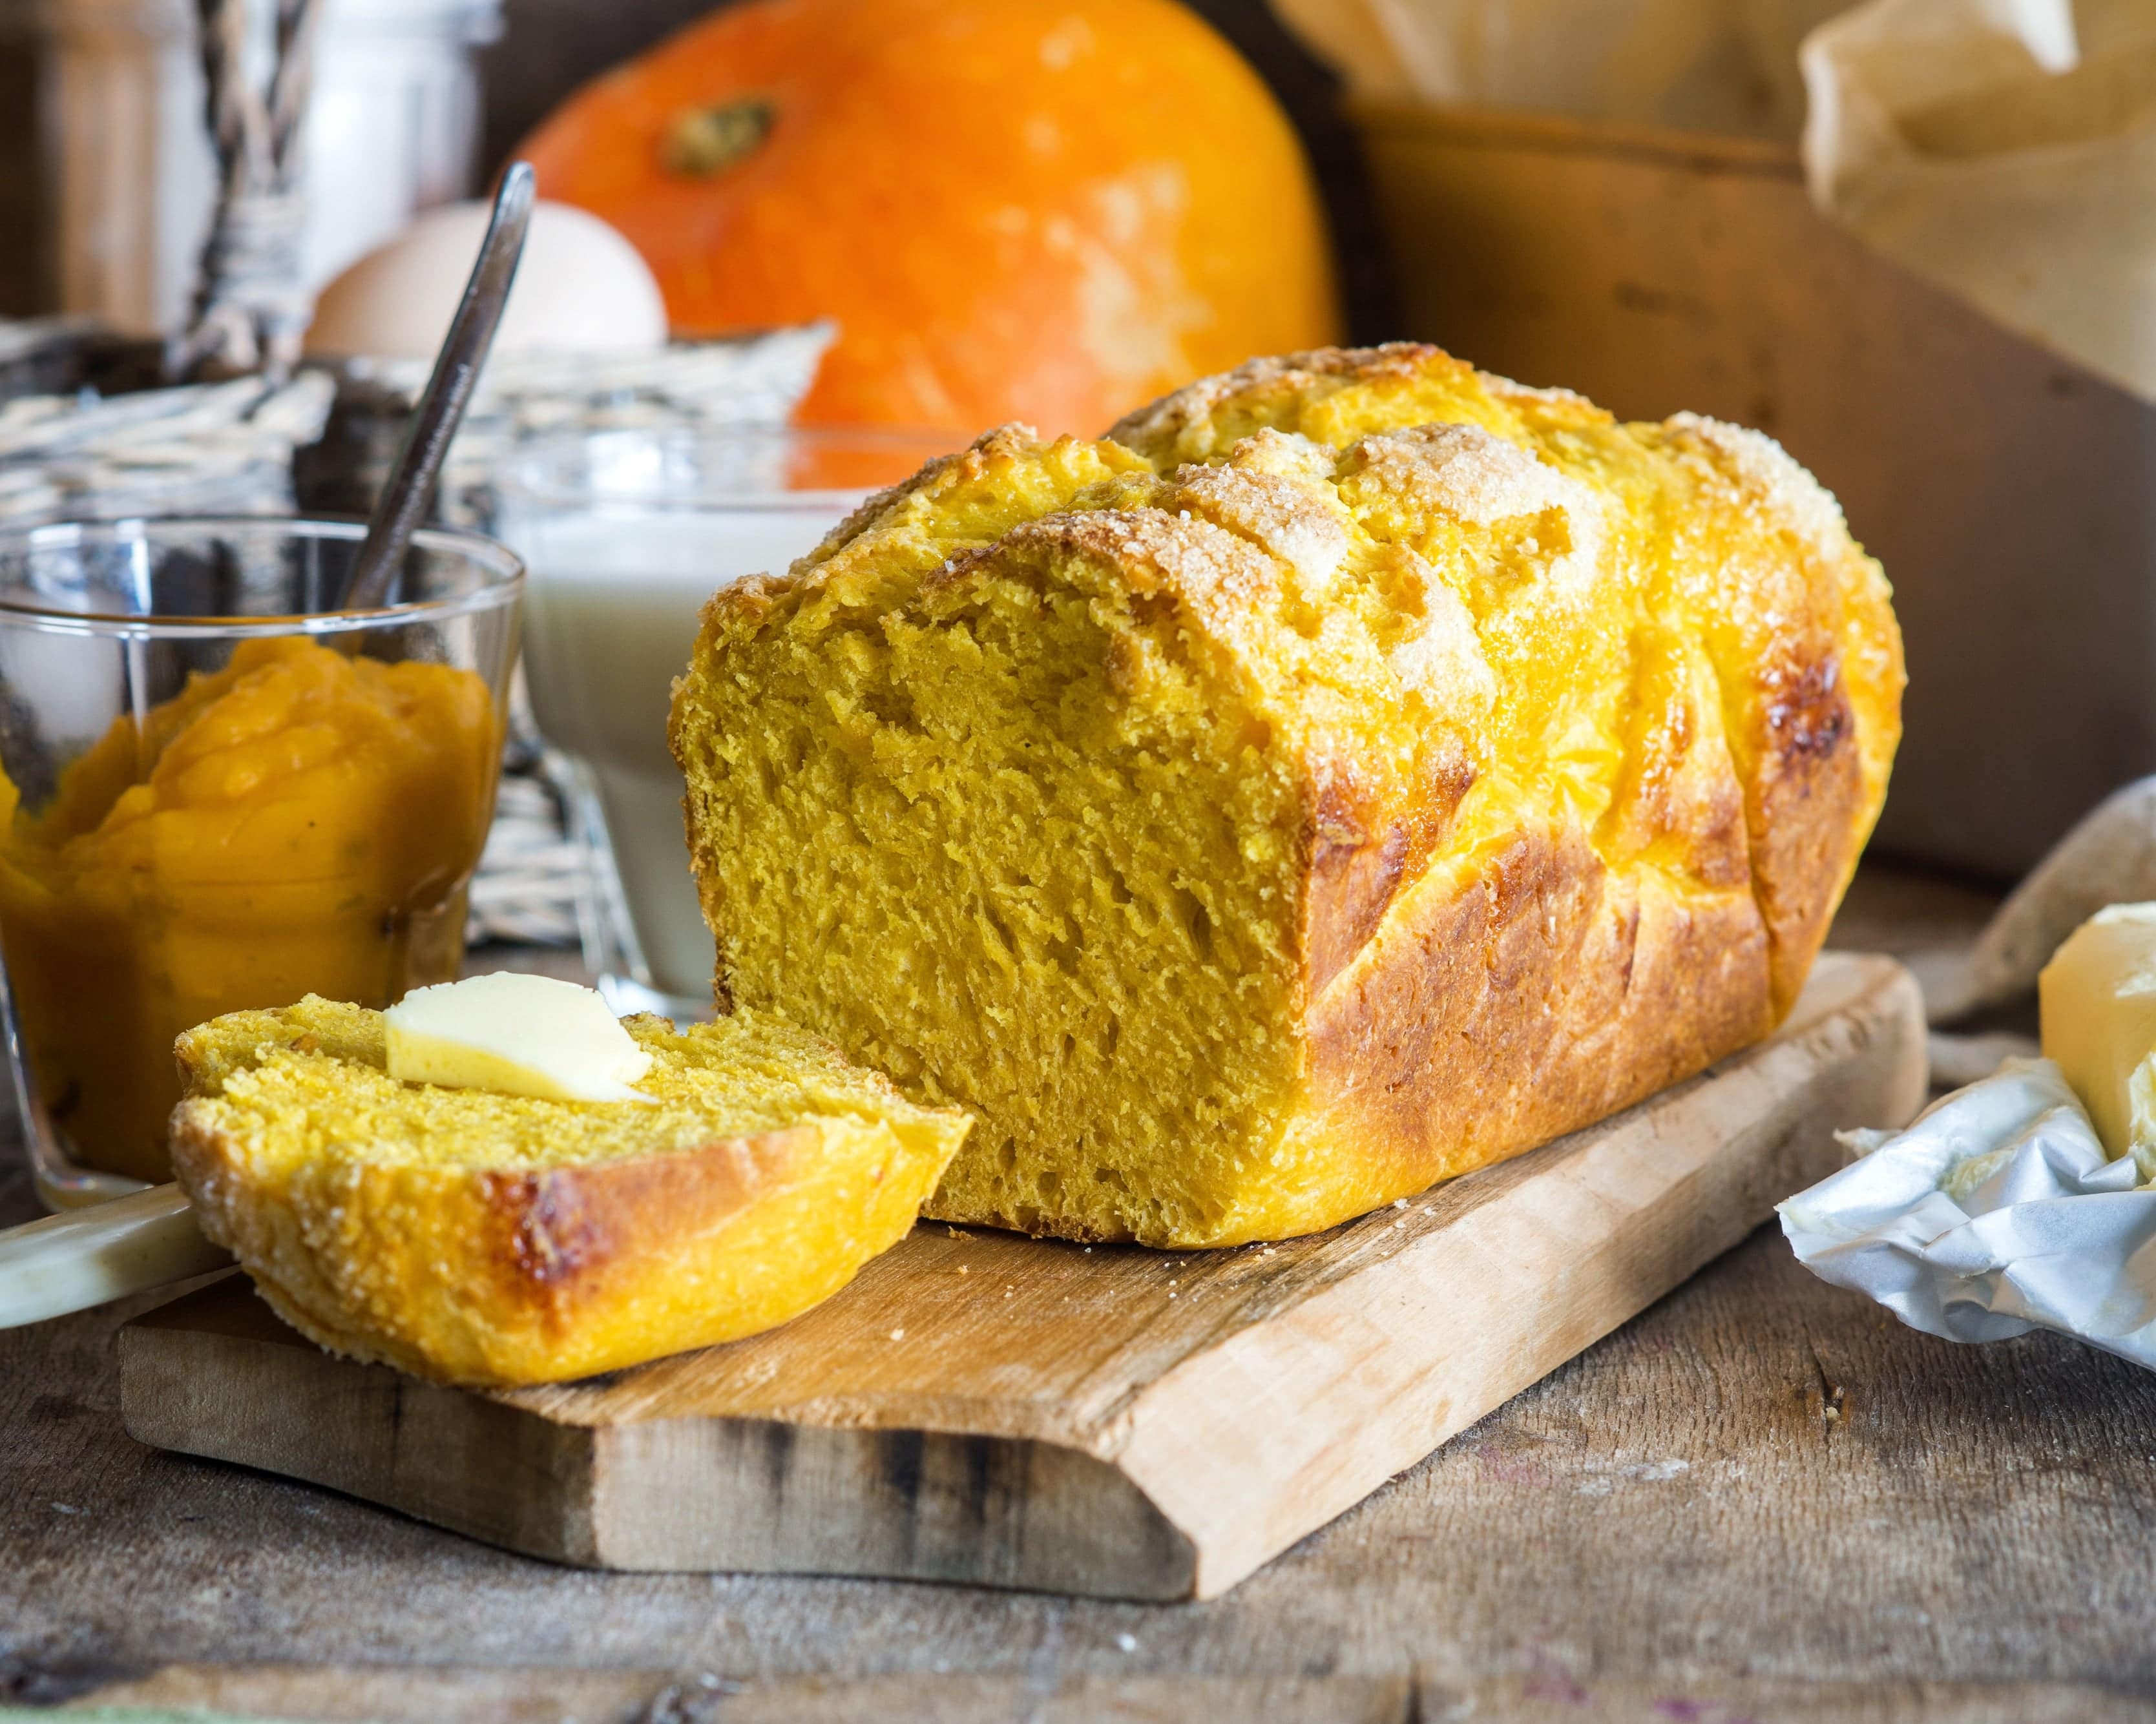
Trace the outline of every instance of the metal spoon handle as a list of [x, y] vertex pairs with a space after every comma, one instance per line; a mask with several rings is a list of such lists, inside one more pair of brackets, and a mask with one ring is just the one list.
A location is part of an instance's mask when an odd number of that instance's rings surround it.
[[535, 177], [530, 164], [519, 161], [510, 167], [503, 178], [475, 264], [390, 475], [369, 520], [367, 534], [336, 608], [357, 611], [389, 604], [409, 539], [424, 516], [433, 489], [490, 348], [520, 259], [535, 199]]

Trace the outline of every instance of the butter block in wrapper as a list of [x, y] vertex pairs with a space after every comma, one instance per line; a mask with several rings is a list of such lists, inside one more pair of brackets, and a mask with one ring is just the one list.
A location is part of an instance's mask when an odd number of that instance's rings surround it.
[[2142, 1183], [2156, 1167], [2156, 903], [2120, 903], [2101, 909], [2060, 943], [2040, 975], [2043, 1060], [2010, 1060], [1994, 1075], [1943, 1097], [1902, 1133], [1844, 1133], [1860, 1160], [1779, 1207], [1784, 1229], [1799, 1260], [1826, 1280], [1868, 1295], [1917, 1329], [1965, 1342], [2000, 1339], [2046, 1327], [2156, 1367], [2156, 1185]]
[[2043, 1049], [2086, 1107], [2102, 1146], [2112, 1157], [2134, 1155], [2145, 1174], [2156, 1167], [2156, 902], [2112, 905], [2089, 919], [2061, 944], [2039, 977]]
[[1843, 1141], [1862, 1153], [1851, 1165], [1778, 1207], [1784, 1230], [1800, 1262], [1824, 1280], [1873, 1297], [1913, 1328], [1962, 1342], [2008, 1339], [2041, 1327], [2068, 1334], [2143, 1365], [2156, 1368], [2156, 1186], [2143, 1186], [2133, 1160], [2111, 1158], [2057, 1064], [2037, 1060], [2010, 1061], [1994, 1075], [1943, 1097], [1902, 1133], [1844, 1133]]

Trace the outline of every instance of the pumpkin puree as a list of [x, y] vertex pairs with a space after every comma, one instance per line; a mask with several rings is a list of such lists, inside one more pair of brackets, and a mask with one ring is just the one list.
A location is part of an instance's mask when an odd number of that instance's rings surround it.
[[21, 808], [19, 789], [0, 772], [0, 931], [27, 1056], [48, 1111], [80, 1159], [102, 1170], [154, 1181], [169, 1178], [166, 1121], [181, 1092], [172, 1044], [182, 1030], [231, 1011], [285, 1005], [310, 992], [378, 1008], [413, 987], [454, 979], [460, 961], [466, 885], [485, 840], [500, 755], [499, 718], [483, 678], [449, 665], [353, 658], [303, 639], [244, 641], [223, 670], [197, 676], [139, 725], [124, 716], [65, 771], [49, 803], [34, 816]]

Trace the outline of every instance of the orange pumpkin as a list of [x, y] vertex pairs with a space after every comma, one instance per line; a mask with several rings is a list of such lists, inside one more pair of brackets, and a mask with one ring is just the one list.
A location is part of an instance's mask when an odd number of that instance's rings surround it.
[[1260, 81], [1226, 43], [1174, 0], [752, 0], [713, 14], [578, 91], [525, 143], [543, 196], [585, 207], [623, 231], [654, 269], [677, 334], [701, 335], [832, 316], [842, 331], [802, 415], [809, 420], [923, 424], [966, 431], [1017, 418], [1048, 431], [1093, 432], [1151, 397], [1252, 356], [1317, 346], [1337, 336], [1337, 304], [1322, 219], [1299, 142]]

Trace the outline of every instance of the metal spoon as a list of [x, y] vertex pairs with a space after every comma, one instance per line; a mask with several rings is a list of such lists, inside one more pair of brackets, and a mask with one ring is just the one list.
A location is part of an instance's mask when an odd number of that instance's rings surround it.
[[430, 495], [490, 346], [522, 250], [535, 199], [535, 175], [529, 163], [518, 161], [505, 173], [475, 264], [390, 475], [369, 520], [367, 531], [344, 590], [332, 608], [351, 611], [377, 608], [392, 603], [407, 545], [425, 512]]

